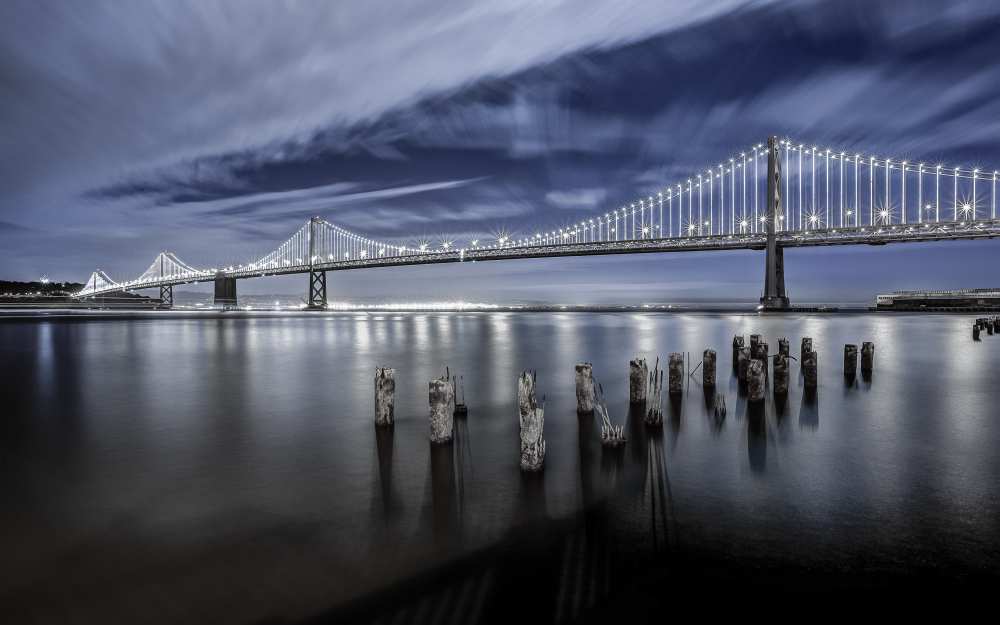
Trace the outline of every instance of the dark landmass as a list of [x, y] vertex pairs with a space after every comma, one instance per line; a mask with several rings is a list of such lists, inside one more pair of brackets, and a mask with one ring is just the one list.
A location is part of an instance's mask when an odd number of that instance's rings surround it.
[[151, 300], [147, 297], [132, 293], [119, 293], [99, 298], [84, 304], [73, 298], [73, 294], [83, 288], [84, 284], [72, 282], [48, 282], [36, 281], [30, 282], [0, 281], [0, 308], [88, 308], [96, 305], [121, 306], [135, 306], [146, 307]]

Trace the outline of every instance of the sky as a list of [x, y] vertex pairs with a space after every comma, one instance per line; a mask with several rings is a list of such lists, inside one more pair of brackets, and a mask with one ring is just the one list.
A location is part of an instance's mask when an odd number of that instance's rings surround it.
[[[121, 280], [139, 275], [162, 249], [199, 268], [246, 262], [271, 250], [314, 214], [360, 234], [405, 244], [489, 237], [500, 230], [522, 234], [564, 226], [654, 192], [772, 134], [845, 150], [993, 169], [1000, 166], [1000, 2], [751, 1], [501, 0], [478, 2], [439, 0], [73, 2], [6, 0], [0, 11], [0, 278], [84, 281], [96, 267]], [[747, 251], [532, 260], [339, 272], [329, 277], [330, 300], [394, 299], [603, 303], [756, 300], [762, 287], [763, 254]], [[786, 255], [787, 286], [793, 301], [868, 301], [877, 293], [896, 289], [1000, 286], [995, 276], [1000, 241], [790, 250]], [[243, 293], [306, 293], [306, 276], [240, 281]]]

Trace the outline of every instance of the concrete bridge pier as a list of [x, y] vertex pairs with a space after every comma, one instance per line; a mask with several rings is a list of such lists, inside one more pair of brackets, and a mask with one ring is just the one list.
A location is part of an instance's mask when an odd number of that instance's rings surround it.
[[326, 271], [310, 271], [309, 273], [309, 288], [308, 309], [313, 310], [325, 310], [327, 306]]
[[168, 285], [159, 287], [160, 293], [160, 303], [158, 307], [168, 309], [173, 307], [173, 298], [172, 285]]
[[784, 310], [789, 308], [790, 303], [785, 291], [783, 248], [777, 243], [775, 235], [779, 219], [782, 214], [783, 203], [780, 192], [781, 172], [778, 139], [773, 136], [768, 139], [767, 217], [766, 222], [767, 232], [764, 293], [759, 301], [765, 310]]
[[217, 272], [214, 281], [214, 301], [215, 305], [220, 306], [225, 310], [237, 308], [237, 297], [236, 278], [227, 276], [222, 272]]

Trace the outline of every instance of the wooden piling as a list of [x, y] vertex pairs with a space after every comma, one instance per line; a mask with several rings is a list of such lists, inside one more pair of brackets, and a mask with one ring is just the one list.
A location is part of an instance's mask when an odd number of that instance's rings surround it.
[[790, 347], [789, 340], [783, 337], [778, 339], [778, 353], [786, 357], [787, 358], [790, 354]]
[[858, 354], [858, 349], [856, 344], [845, 344], [844, 349], [844, 375], [846, 379], [853, 380], [855, 379], [857, 374]]
[[588, 415], [593, 413], [595, 404], [594, 391], [595, 387], [593, 379], [592, 363], [578, 363], [575, 367], [577, 410], [577, 415]]
[[452, 382], [454, 402], [454, 409], [453, 414], [457, 417], [468, 417], [468, 408], [465, 403], [464, 392], [464, 376], [460, 376], [456, 374], [452, 376]]
[[546, 448], [544, 437], [544, 406], [539, 406], [535, 396], [536, 377], [535, 372], [522, 371], [518, 380], [518, 396], [520, 439], [520, 468], [524, 471], [538, 471], [543, 468]]
[[765, 380], [768, 376], [768, 370], [769, 346], [766, 342], [759, 341], [754, 348], [752, 348], [751, 358], [754, 360], [761, 361], [763, 365], [763, 369]]
[[745, 347], [744, 341], [744, 337], [742, 335], [734, 336], [732, 347], [732, 367], [734, 371], [738, 369], [738, 359], [739, 351]]
[[804, 337], [801, 339], [800, 358], [800, 363], [804, 361], [807, 352], [813, 350], [813, 342], [812, 338], [808, 337]]
[[748, 401], [754, 403], [763, 401], [766, 386], [765, 382], [764, 365], [763, 361], [755, 359], [749, 364], [748, 375]]
[[681, 394], [683, 390], [684, 370], [684, 365], [683, 354], [676, 352], [669, 354], [668, 369], [668, 383], [670, 395], [677, 395]]
[[716, 387], [716, 352], [711, 349], [705, 349], [703, 353], [702, 374], [703, 386], [710, 388]]
[[973, 325], [973, 340], [975, 341], [979, 341], [980, 339], [980, 327], [978, 323], [977, 323]]
[[738, 365], [737, 374], [739, 383], [743, 384], [747, 384], [748, 368], [751, 360], [749, 348], [744, 347], [740, 349], [738, 357]]
[[818, 381], [818, 357], [815, 351], [810, 350], [805, 353], [802, 362], [802, 368], [804, 379], [804, 386], [808, 389], [816, 389]]
[[394, 392], [395, 388], [394, 375], [394, 369], [386, 367], [376, 367], [375, 371], [374, 386], [375, 408], [375, 426], [391, 426], [394, 422]]
[[647, 397], [648, 367], [644, 358], [639, 358], [630, 361], [629, 365], [630, 369], [629, 378], [629, 400], [631, 405], [645, 405]]
[[662, 424], [662, 391], [664, 372], [659, 369], [659, 358], [657, 358], [653, 370], [650, 374], [648, 384], [650, 397], [646, 407], [645, 424], [653, 426], [658, 426]]
[[861, 350], [861, 370], [863, 375], [870, 375], [873, 370], [874, 358], [874, 342], [863, 342]]
[[786, 396], [788, 392], [789, 382], [789, 378], [788, 355], [779, 352], [774, 358], [773, 363], [773, 392], [776, 397]]
[[429, 382], [430, 428], [430, 441], [437, 444], [450, 442], [453, 438], [454, 422], [454, 411], [453, 407], [454, 397], [454, 389], [449, 374]]

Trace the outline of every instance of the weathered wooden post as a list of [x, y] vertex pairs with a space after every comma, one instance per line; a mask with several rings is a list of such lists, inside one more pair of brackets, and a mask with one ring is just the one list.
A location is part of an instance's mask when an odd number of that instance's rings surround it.
[[874, 356], [874, 342], [863, 342], [861, 350], [861, 370], [863, 375], [870, 376], [873, 370]]
[[996, 333], [1000, 333], [1000, 316], [996, 317], [994, 317], [993, 322], [994, 332]]
[[986, 320], [985, 320], [984, 324], [987, 330], [987, 334], [991, 336], [994, 334], [994, 330], [992, 322], [988, 319]]
[[743, 384], [747, 384], [748, 368], [751, 361], [749, 348], [744, 347], [740, 349], [738, 356], [738, 365], [737, 374], [739, 383]]
[[395, 387], [394, 378], [394, 369], [386, 367], [376, 367], [375, 372], [374, 386], [375, 394], [375, 425], [380, 426], [391, 426], [394, 422], [394, 391]]
[[757, 334], [751, 334], [750, 339], [749, 345], [751, 352], [752, 356], [756, 347], [761, 341], [761, 335]]
[[703, 353], [702, 374], [703, 386], [710, 388], [714, 388], [716, 384], [716, 352], [711, 349], [705, 349]]
[[805, 353], [802, 362], [802, 368], [804, 379], [804, 386], [808, 389], [816, 389], [818, 378], [817, 352], [810, 350]]
[[845, 344], [844, 349], [844, 375], [847, 380], [854, 380], [857, 374], [858, 352], [857, 344]]
[[779, 352], [774, 358], [773, 363], [773, 394], [778, 397], [786, 396], [788, 392], [789, 382], [789, 377], [788, 356]]
[[647, 397], [648, 367], [644, 358], [639, 358], [630, 361], [629, 388], [629, 396], [630, 404], [637, 405], [645, 405]]
[[518, 397], [520, 436], [520, 468], [524, 471], [538, 471], [543, 468], [546, 448], [544, 437], [544, 407], [537, 404], [535, 392], [536, 377], [534, 372], [523, 371], [520, 375], [518, 382]]
[[732, 348], [732, 367], [734, 371], [738, 369], [738, 365], [739, 351], [745, 347], [744, 338], [741, 334], [737, 336], [734, 336]]
[[979, 341], [980, 339], [980, 327], [978, 323], [973, 324], [973, 340], [975, 341]]
[[769, 344], [762, 342], [758, 342], [751, 354], [751, 358], [762, 362], [765, 379], [768, 377], [768, 360]]
[[452, 376], [453, 396], [454, 411], [453, 412], [454, 416], [459, 417], [467, 417], [468, 413], [468, 408], [465, 403], [464, 396], [464, 376], [454, 375], [456, 376]]
[[657, 358], [654, 368], [650, 375], [649, 382], [650, 397], [651, 401], [648, 402], [645, 420], [645, 424], [653, 426], [658, 426], [662, 424], [662, 390], [664, 373], [659, 368], [659, 358]]
[[765, 382], [764, 365], [763, 361], [754, 359], [749, 365], [748, 374], [748, 401], [754, 403], [763, 401], [765, 390]]
[[683, 354], [677, 352], [669, 353], [668, 370], [668, 383], [670, 395], [677, 395], [681, 394], [683, 390], [684, 368]]
[[813, 342], [812, 338], [806, 337], [801, 338], [800, 359], [800, 363], [805, 361], [805, 357], [807, 352], [813, 350]]
[[785, 356], [787, 358], [790, 354], [790, 349], [789, 340], [783, 337], [778, 339], [778, 353]]
[[446, 443], [451, 441], [453, 437], [454, 421], [454, 412], [453, 408], [454, 392], [449, 374], [440, 378], [430, 381], [429, 386], [430, 421], [430, 439], [432, 443]]
[[577, 415], [588, 415], [594, 413], [594, 384], [591, 363], [578, 363], [575, 367], [577, 410]]

